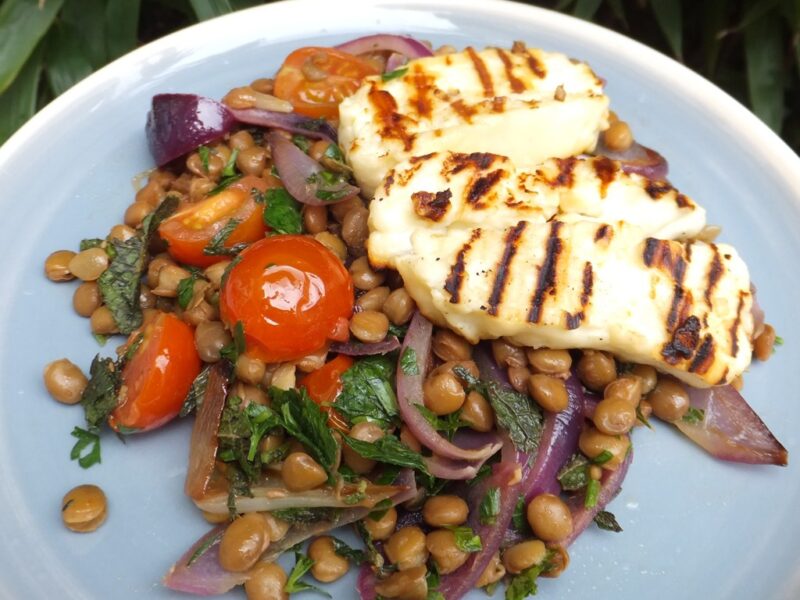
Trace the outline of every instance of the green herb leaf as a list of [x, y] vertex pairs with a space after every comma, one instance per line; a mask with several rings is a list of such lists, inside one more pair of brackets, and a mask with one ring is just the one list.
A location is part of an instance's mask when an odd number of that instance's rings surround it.
[[410, 467], [425, 474], [429, 473], [421, 455], [405, 446], [399, 439], [392, 435], [386, 435], [375, 442], [368, 442], [355, 439], [348, 436], [343, 436], [344, 442], [353, 450], [362, 457], [402, 467]]
[[647, 427], [653, 431], [653, 427], [647, 418], [641, 410], [641, 406], [636, 406], [636, 413], [637, 419]]
[[217, 194], [224, 190], [231, 185], [242, 178], [242, 174], [236, 174], [231, 176], [223, 177], [219, 184], [208, 193], [209, 197]]
[[527, 519], [525, 497], [521, 495], [518, 499], [512, 518], [512, 524], [515, 530], [526, 535], [531, 530]]
[[499, 488], [495, 487], [491, 487], [487, 491], [479, 506], [479, 520], [482, 525], [493, 525], [496, 523], [500, 510], [500, 505], [501, 493]]
[[470, 486], [473, 486], [487, 477], [491, 474], [491, 466], [485, 462], [479, 469], [475, 477], [471, 480], [466, 483]]
[[189, 390], [180, 410], [179, 416], [184, 417], [188, 415], [196, 409], [202, 401], [208, 382], [211, 365], [206, 365], [195, 378]]
[[594, 465], [603, 465], [609, 461], [613, 458], [613, 454], [608, 450], [604, 449], [599, 455], [590, 460]]
[[211, 536], [204, 542], [197, 549], [189, 558], [186, 563], [187, 568], [194, 563], [201, 557], [214, 545], [221, 539], [224, 534], [224, 531], [220, 531], [216, 534]]
[[384, 81], [389, 81], [404, 76], [408, 70], [408, 66], [404, 66], [389, 72], [383, 73], [380, 78]]
[[582, 489], [588, 485], [590, 479], [588, 474], [589, 460], [582, 454], [576, 452], [571, 458], [559, 471], [557, 477], [563, 491], [576, 491]]
[[121, 383], [121, 379], [115, 363], [111, 358], [100, 358], [98, 354], [93, 360], [90, 369], [90, 376], [89, 381], [82, 394], [81, 403], [84, 409], [87, 423], [93, 428], [98, 428], [105, 422], [109, 415], [116, 407], [118, 403], [118, 394]]
[[507, 431], [516, 448], [527, 453], [534, 453], [538, 447], [542, 432], [544, 422], [541, 410], [530, 401], [529, 397], [508, 388], [502, 387], [494, 382], [490, 382], [485, 385], [485, 395], [494, 409], [498, 424]]
[[[776, 336], [774, 341], [774, 345], [779, 346], [780, 346], [784, 345], [785, 341], [784, 340], [781, 336]], [[798, 47], [800, 47], [800, 44], [798, 44]]]
[[204, 255], [217, 256], [236, 256], [246, 247], [246, 243], [238, 243], [230, 247], [225, 246], [226, 241], [242, 221], [234, 218], [229, 220], [212, 238], [203, 250]]
[[471, 553], [482, 551], [482, 543], [480, 538], [469, 526], [459, 526], [457, 527], [447, 527], [454, 533], [456, 545], [461, 551]]
[[592, 508], [596, 506], [601, 488], [600, 482], [594, 479], [589, 479], [586, 488], [586, 492], [584, 502], [584, 508]]
[[291, 442], [288, 441], [276, 448], [262, 452], [260, 456], [262, 465], [268, 465], [274, 463], [283, 461], [289, 454], [291, 449]]
[[258, 445], [265, 434], [276, 427], [280, 426], [280, 422], [276, 414], [269, 407], [251, 402], [244, 411], [250, 431], [249, 440], [249, 447], [247, 460], [251, 462], [255, 460], [258, 450]]
[[309, 150], [311, 146], [311, 141], [307, 137], [297, 134], [293, 134], [291, 140], [295, 145], [305, 153], [308, 154]]
[[284, 591], [289, 594], [307, 591], [313, 591], [330, 598], [330, 594], [313, 585], [299, 580], [311, 569], [315, 562], [307, 556], [299, 552], [295, 552], [295, 565], [288, 577], [287, 581], [284, 587]]
[[342, 391], [332, 405], [350, 424], [367, 419], [375, 421], [386, 427], [395, 420], [399, 413], [395, 394], [392, 383], [394, 379], [394, 365], [387, 356], [369, 356], [356, 361], [342, 376]]
[[71, 433], [77, 440], [71, 451], [70, 456], [71, 460], [78, 460], [79, 465], [85, 469], [101, 462], [101, 456], [100, 439], [96, 430], [85, 430], [76, 426]]
[[141, 280], [146, 266], [147, 250], [151, 237], [161, 222], [174, 212], [178, 205], [178, 197], [169, 194], [156, 210], [145, 218], [137, 235], [124, 241], [111, 240], [114, 256], [108, 267], [98, 279], [98, 284], [104, 303], [109, 309], [121, 333], [129, 334], [142, 325], [142, 313], [139, 303]]
[[184, 278], [178, 283], [177, 292], [177, 298], [179, 306], [183, 309], [186, 310], [194, 294], [194, 284], [200, 277], [198, 271], [192, 271], [189, 277]]
[[274, 188], [268, 190], [261, 196], [265, 205], [263, 216], [264, 223], [276, 234], [298, 234], [302, 232], [302, 217], [299, 205], [284, 188]]
[[466, 421], [461, 420], [461, 409], [442, 417], [438, 416], [425, 406], [421, 404], [414, 404], [415, 407], [435, 430], [444, 432], [448, 439], [452, 439], [456, 431], [460, 428], [467, 425]]
[[341, 540], [333, 536], [330, 536], [333, 544], [335, 553], [351, 561], [355, 564], [360, 564], [367, 561], [367, 556], [364, 550], [356, 549], [352, 548]]
[[704, 419], [705, 415], [705, 411], [702, 409], [698, 409], [694, 407], [690, 407], [687, 412], [682, 418], [682, 421], [691, 424], [697, 424], [701, 423]]
[[518, 575], [512, 577], [507, 586], [505, 594], [505, 600], [521, 600], [537, 594], [537, 580], [539, 576], [550, 568], [549, 557], [549, 553], [548, 557], [540, 563], [529, 568]]
[[242, 321], [237, 321], [234, 327], [232, 334], [233, 339], [231, 343], [223, 347], [220, 351], [220, 355], [234, 364], [236, 363], [240, 355], [244, 354], [246, 350], [246, 343], [244, 331], [244, 327]]
[[239, 149], [235, 148], [231, 153], [223, 169], [222, 174], [222, 178], [228, 178], [233, 177], [237, 175], [236, 168], [236, 161], [239, 154]]
[[330, 143], [323, 154], [319, 161], [325, 168], [335, 172], [350, 174], [353, 170], [346, 163], [338, 145], [334, 143]]
[[328, 415], [312, 400], [308, 396], [305, 389], [297, 390], [281, 390], [271, 386], [270, 395], [273, 409], [277, 411], [281, 418], [281, 422], [287, 433], [297, 439], [306, 446], [318, 463], [332, 476], [338, 453], [338, 446], [328, 425]]
[[352, 194], [352, 188], [348, 185], [347, 176], [341, 173], [336, 173], [327, 170], [323, 170], [308, 177], [306, 181], [312, 186], [316, 188], [315, 195], [318, 199], [328, 202], [336, 201]]
[[594, 521], [600, 529], [611, 531], [616, 533], [624, 531], [618, 523], [613, 513], [606, 511], [599, 511], [597, 515], [595, 516]]
[[377, 521], [381, 519], [386, 515], [388, 511], [393, 505], [391, 499], [387, 498], [375, 504], [372, 511], [369, 513], [368, 518], [374, 521]]
[[408, 330], [408, 325], [404, 325], [400, 326], [393, 324], [389, 324], [388, 335], [397, 337], [399, 340], [403, 340]]
[[400, 359], [400, 367], [402, 372], [406, 375], [415, 376], [420, 374], [417, 357], [415, 350], [409, 346], [403, 352]]
[[282, 509], [271, 511], [271, 514], [277, 518], [293, 524], [304, 524], [322, 522], [335, 522], [338, 518], [341, 511], [339, 509], [327, 507], [317, 507], [313, 508], [298, 508]]
[[209, 172], [209, 165], [211, 150], [206, 145], [202, 145], [198, 147], [197, 152], [200, 157], [203, 169], [207, 175]]
[[99, 334], [92, 334], [96, 342], [97, 342], [100, 347], [104, 347], [108, 340], [108, 336], [107, 335]]
[[82, 251], [93, 248], [102, 247], [105, 242], [105, 239], [95, 238], [90, 239], [82, 239], [79, 246], [79, 250]]

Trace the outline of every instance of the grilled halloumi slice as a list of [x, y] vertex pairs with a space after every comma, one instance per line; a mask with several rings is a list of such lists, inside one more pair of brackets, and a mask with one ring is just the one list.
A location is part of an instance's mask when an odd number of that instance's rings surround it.
[[490, 227], [456, 228], [447, 232], [417, 231], [412, 235], [412, 252], [396, 258], [396, 266], [423, 314], [442, 326], [448, 326], [472, 342], [504, 336], [523, 346], [565, 349], [576, 348], [606, 350], [625, 360], [651, 365], [698, 388], [729, 382], [751, 363], [753, 323], [749, 271], [732, 246], [660, 240], [645, 236], [640, 228], [624, 222], [612, 225], [586, 221], [566, 222], [556, 219], [547, 223], [523, 221], [504, 229]]
[[573, 60], [562, 54], [532, 49], [513, 51], [491, 48], [479, 51], [468, 48], [462, 52], [419, 59], [410, 62], [404, 75], [388, 80], [379, 76], [368, 78], [360, 89], [340, 103], [339, 142], [363, 192], [370, 197], [390, 168], [409, 157], [444, 150], [463, 152], [494, 152], [509, 156], [519, 165], [531, 166], [551, 157], [568, 157], [593, 149], [600, 131], [608, 127], [608, 99], [603, 93], [603, 83], [586, 64]]
[[517, 168], [510, 158], [487, 153], [438, 152], [408, 160], [394, 167], [377, 190], [370, 207], [368, 250], [371, 262], [378, 267], [395, 266], [395, 259], [412, 251], [411, 236], [414, 231], [441, 231], [458, 227], [486, 227], [505, 228], [521, 221], [544, 222], [557, 215], [561, 221], [594, 220], [605, 223], [628, 222], [640, 228], [643, 235], [664, 239], [682, 239], [696, 236], [706, 224], [705, 210], [664, 181], [653, 181], [635, 174], [625, 174], [617, 163], [604, 157], [575, 157], [548, 160], [534, 168]]

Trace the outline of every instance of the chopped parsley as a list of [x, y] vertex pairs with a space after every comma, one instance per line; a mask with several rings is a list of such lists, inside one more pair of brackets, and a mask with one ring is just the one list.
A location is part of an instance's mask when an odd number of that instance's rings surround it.
[[356, 361], [342, 376], [342, 391], [333, 403], [333, 408], [351, 424], [368, 419], [385, 426], [395, 421], [399, 413], [393, 385], [395, 370], [393, 362], [386, 356], [368, 356]]
[[454, 533], [456, 546], [463, 552], [472, 553], [482, 551], [482, 543], [480, 538], [469, 526], [460, 526], [456, 527], [448, 527]]
[[203, 250], [203, 254], [211, 256], [236, 256], [246, 247], [246, 243], [239, 243], [229, 247], [225, 246], [226, 241], [241, 222], [239, 219], [232, 218], [215, 234]]
[[403, 352], [400, 358], [400, 368], [404, 375], [415, 376], [420, 374], [420, 370], [416, 353], [414, 349], [408, 346]]
[[408, 70], [408, 66], [403, 66], [392, 71], [381, 74], [381, 79], [384, 81], [389, 81], [404, 76]]
[[589, 479], [586, 488], [584, 503], [584, 508], [594, 508], [597, 504], [601, 487], [600, 482], [594, 479]]
[[308, 154], [310, 148], [313, 143], [307, 137], [298, 134], [294, 134], [291, 139], [292, 143], [304, 152], [304, 153]]
[[512, 518], [512, 525], [517, 532], [525, 534], [529, 533], [530, 528], [527, 519], [525, 499], [523, 495], [520, 495], [516, 504]]
[[545, 559], [542, 562], [531, 567], [519, 574], [511, 578], [507, 586], [505, 594], [505, 600], [521, 600], [537, 594], [537, 578], [551, 568], [550, 560], [553, 552], [549, 552]]
[[100, 439], [97, 430], [86, 430], [76, 426], [70, 434], [78, 439], [71, 451], [70, 456], [71, 460], [78, 460], [79, 465], [85, 469], [101, 462], [101, 458]]
[[289, 594], [307, 591], [313, 591], [330, 598], [330, 594], [307, 582], [301, 581], [301, 578], [307, 574], [314, 564], [313, 560], [307, 556], [299, 552], [295, 552], [295, 564], [290, 574], [284, 587], [284, 591]]
[[617, 533], [623, 531], [622, 527], [618, 523], [613, 513], [606, 511], [599, 511], [597, 515], [594, 517], [594, 521], [599, 528], [605, 530]]
[[374, 442], [369, 442], [358, 440], [348, 436], [343, 436], [344, 442], [353, 450], [362, 457], [393, 465], [412, 468], [425, 474], [429, 474], [427, 467], [421, 455], [407, 447], [395, 436], [388, 434]]
[[299, 205], [284, 188], [273, 188], [259, 195], [259, 201], [264, 203], [263, 221], [269, 227], [274, 234], [298, 234], [302, 232], [302, 217]]
[[690, 407], [687, 412], [682, 418], [681, 420], [686, 423], [694, 425], [701, 423], [704, 419], [705, 415], [705, 411], [702, 409], [698, 409], [694, 407]]
[[479, 506], [479, 520], [482, 525], [493, 525], [496, 523], [500, 510], [500, 505], [501, 493], [499, 488], [495, 487], [490, 487], [487, 491]]

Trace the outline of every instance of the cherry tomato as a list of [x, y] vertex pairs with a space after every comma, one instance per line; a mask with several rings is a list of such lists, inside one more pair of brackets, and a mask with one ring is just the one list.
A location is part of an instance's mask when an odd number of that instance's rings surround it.
[[[353, 365], [353, 359], [345, 355], [339, 355], [320, 368], [306, 375], [300, 383], [301, 387], [305, 388], [310, 398], [319, 405], [331, 405], [341, 392], [343, 387], [341, 375]], [[347, 425], [340, 415], [329, 406], [322, 406], [329, 413], [329, 424], [343, 431], [347, 431]]]
[[168, 252], [177, 262], [202, 267], [231, 258], [223, 255], [208, 255], [203, 252], [215, 235], [233, 218], [240, 222], [227, 238], [223, 246], [231, 247], [238, 243], [249, 243], [265, 237], [266, 227], [263, 221], [263, 206], [256, 202], [251, 192], [254, 188], [261, 192], [271, 187], [278, 187], [275, 183], [268, 183], [263, 179], [252, 176], [247, 176], [214, 195], [195, 203], [188, 204], [163, 222], [159, 228], [160, 235], [168, 244]]
[[122, 373], [122, 381], [125, 390], [122, 403], [110, 414], [109, 423], [114, 430], [125, 432], [150, 430], [159, 427], [177, 416], [188, 392], [201, 367], [201, 362], [195, 347], [193, 329], [171, 313], [162, 313], [138, 332], [132, 334], [129, 343], [135, 343], [139, 335], [143, 336], [133, 355], [124, 366]]
[[354, 304], [352, 279], [340, 260], [324, 246], [312, 238], [296, 235], [281, 235], [258, 241], [243, 251], [238, 261], [231, 269], [220, 293], [220, 309], [222, 318], [231, 328], [240, 320], [244, 330], [248, 353], [267, 362], [278, 362], [298, 359], [322, 348], [329, 339], [341, 340], [347, 336], [347, 322], [352, 314]]
[[355, 56], [331, 48], [317, 47], [303, 47], [291, 53], [285, 60], [275, 79], [274, 94], [278, 97], [291, 102], [296, 112], [310, 117], [334, 119], [338, 118], [338, 105], [342, 99], [354, 93], [365, 77], [380, 73], [375, 66]]

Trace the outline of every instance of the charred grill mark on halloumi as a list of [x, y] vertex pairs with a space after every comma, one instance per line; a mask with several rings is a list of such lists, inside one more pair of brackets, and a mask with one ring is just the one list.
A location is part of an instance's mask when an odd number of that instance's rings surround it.
[[[614, 232], [604, 244], [596, 244], [597, 224], [585, 221], [565, 222], [555, 219], [548, 223], [530, 221], [523, 227], [473, 229], [452, 227], [448, 232], [418, 231], [413, 235], [413, 250], [396, 261], [407, 288], [424, 314], [441, 325], [447, 325], [471, 341], [504, 337], [525, 346], [559, 348], [587, 348], [612, 352], [623, 360], [651, 365], [700, 388], [732, 380], [748, 366], [752, 349], [752, 296], [747, 268], [731, 247], [694, 242], [690, 244], [646, 238], [638, 228], [624, 223], [606, 224]], [[716, 252], [730, 256], [710, 292], [708, 274]], [[707, 290], [712, 302], [704, 301]]]
[[[463, 153], [441, 152], [413, 158], [392, 168], [371, 205], [368, 249], [372, 263], [379, 267], [393, 266], [394, 258], [409, 251], [413, 232], [417, 230], [472, 226], [510, 227], [521, 221], [544, 222], [555, 217], [562, 221], [595, 219], [598, 223], [595, 239], [599, 247], [610, 242], [614, 229], [605, 224], [628, 221], [642, 228], [644, 234], [667, 239], [696, 235], [705, 227], [705, 212], [689, 200], [683, 208], [676, 204], [677, 190], [664, 190], [655, 200], [648, 188], [652, 182], [642, 177], [624, 173], [615, 162], [601, 157], [557, 159], [547, 161], [533, 170], [518, 169], [508, 157], [487, 153]], [[449, 202], [433, 202], [445, 189], [450, 191]], [[427, 210], [428, 205], [437, 210]]]
[[599, 133], [607, 127], [608, 99], [603, 92], [603, 84], [586, 64], [570, 61], [565, 55], [530, 49], [512, 52], [491, 48], [478, 51], [469, 47], [464, 52], [412, 60], [405, 75], [385, 81], [378, 76], [367, 79], [360, 89], [341, 103], [339, 137], [341, 147], [363, 191], [372, 196], [383, 178], [397, 163], [413, 155], [445, 150], [464, 152], [502, 152], [513, 157], [517, 163], [532, 166], [550, 157], [566, 157], [593, 150]]
[[521, 220], [516, 226], [508, 230], [505, 239], [505, 248], [501, 259], [496, 268], [495, 278], [491, 294], [488, 303], [488, 311], [490, 315], [496, 315], [498, 306], [502, 301], [508, 275], [513, 259], [517, 252], [519, 239], [527, 226], [527, 222]]

